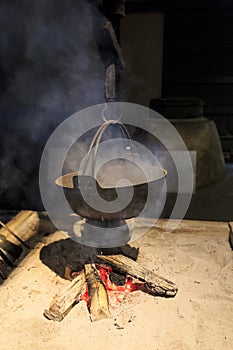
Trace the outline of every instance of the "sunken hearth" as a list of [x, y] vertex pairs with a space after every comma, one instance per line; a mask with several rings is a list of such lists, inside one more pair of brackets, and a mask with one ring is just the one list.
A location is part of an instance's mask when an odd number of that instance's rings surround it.
[[85, 247], [69, 239], [65, 239], [44, 247], [41, 251], [40, 257], [43, 262], [64, 278], [71, 280], [70, 284], [60, 295], [56, 295], [48, 308], [44, 312], [45, 317], [52, 320], [61, 321], [68, 313], [72, 308], [82, 300], [86, 301], [90, 316], [91, 321], [94, 321], [110, 317], [112, 305], [117, 301], [122, 301], [130, 293], [139, 290], [156, 296], [173, 297], [177, 294], [177, 286], [172, 282], [139, 265], [136, 260], [138, 256], [139, 250], [129, 245], [116, 248], [105, 248], [105, 249]]

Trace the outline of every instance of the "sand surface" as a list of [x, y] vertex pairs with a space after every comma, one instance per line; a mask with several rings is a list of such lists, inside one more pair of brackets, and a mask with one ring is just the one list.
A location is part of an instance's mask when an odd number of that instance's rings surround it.
[[[166, 350], [216, 350], [220, 349], [233, 350], [233, 253], [228, 242], [228, 231], [210, 234], [175, 233], [169, 234], [159, 232], [155, 228], [138, 241], [134, 242], [134, 246], [140, 246], [139, 263], [176, 283], [179, 289], [178, 293], [175, 298], [168, 299], [149, 295], [139, 291], [134, 292], [126, 296], [122, 302], [115, 304], [111, 309], [111, 318], [91, 323], [85, 301], [81, 302], [74, 307], [62, 322], [49, 321], [43, 315], [44, 309], [48, 307], [54, 295], [63, 289], [70, 282], [60, 277], [40, 260], [41, 249], [55, 241], [66, 238], [64, 233], [58, 232], [43, 238], [12, 273], [0, 288], [0, 323], [1, 327], [0, 340], [0, 350], [7, 350], [54, 350], [77, 349], [81, 350], [96, 349], [137, 350], [141, 349]], [[65, 257], [66, 251], [57, 251], [57, 265]]]

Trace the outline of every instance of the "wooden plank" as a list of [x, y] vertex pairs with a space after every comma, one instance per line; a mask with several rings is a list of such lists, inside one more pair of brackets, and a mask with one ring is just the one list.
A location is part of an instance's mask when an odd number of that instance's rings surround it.
[[232, 249], [233, 251], [233, 222], [229, 222], [229, 242]]
[[90, 302], [90, 307], [91, 321], [96, 321], [101, 319], [110, 317], [108, 297], [107, 291], [103, 281], [102, 281], [94, 264], [85, 264], [85, 274], [88, 287], [88, 290]]
[[85, 275], [83, 270], [70, 284], [70, 285], [63, 290], [60, 295], [56, 295], [49, 308], [44, 310], [44, 316], [49, 319], [52, 320], [61, 322], [63, 319], [69, 312], [76, 303], [77, 301], [78, 296], [82, 293], [85, 283]]
[[114, 272], [117, 272], [123, 274], [128, 275], [141, 281], [146, 283], [150, 290], [156, 294], [162, 296], [170, 297], [175, 296], [178, 290], [177, 286], [172, 282], [139, 265], [138, 263], [122, 255], [114, 255], [110, 256], [98, 255], [97, 258], [100, 263], [104, 263], [108, 265], [112, 268]]
[[[163, 232], [166, 232], [168, 222], [173, 225], [174, 224], [175, 226], [177, 222], [180, 221], [178, 225], [172, 233], [186, 233], [201, 234], [228, 233], [229, 230], [227, 222], [214, 221], [198, 220], [191, 220], [185, 219], [181, 221], [173, 219], [172, 220], [168, 219], [158, 219], [155, 223], [155, 219], [145, 218], [141, 218], [137, 218], [135, 222], [136, 222], [135, 229], [145, 228], [150, 227], [154, 228]], [[52, 232], [56, 230], [56, 229], [49, 219], [48, 214], [44, 212], [38, 213], [39, 219], [40, 224], [39, 231], [45, 231]], [[77, 221], [79, 218], [77, 215]], [[133, 218], [129, 220], [134, 220]]]
[[168, 223], [175, 226], [178, 225], [171, 233], [179, 233], [181, 234], [186, 233], [202, 235], [228, 234], [229, 230], [228, 223], [226, 222], [211, 221], [191, 220], [183, 220], [179, 222], [179, 220], [158, 219], [153, 225], [154, 219], [141, 218], [136, 220], [135, 230], [145, 229], [146, 228], [150, 229], [154, 229], [160, 232], [168, 232], [167, 227]]

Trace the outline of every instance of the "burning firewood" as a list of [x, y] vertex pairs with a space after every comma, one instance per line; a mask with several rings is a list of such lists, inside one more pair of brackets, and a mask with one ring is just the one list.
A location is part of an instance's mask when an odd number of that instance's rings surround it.
[[98, 260], [102, 263], [106, 264], [112, 268], [116, 272], [131, 276], [143, 282], [145, 282], [149, 289], [153, 292], [158, 295], [170, 297], [176, 295], [178, 289], [176, 285], [172, 282], [162, 277], [147, 269], [142, 267], [136, 262], [122, 255], [112, 255], [110, 256], [98, 255]]
[[51, 320], [58, 321], [62, 321], [63, 319], [68, 313], [72, 308], [77, 301], [78, 298], [82, 292], [84, 288], [85, 284], [85, 275], [83, 270], [70, 284], [61, 294], [60, 297], [56, 295], [52, 303], [49, 308], [50, 309], [45, 309], [44, 314], [44, 316]]
[[[78, 301], [82, 300], [86, 300], [90, 313], [91, 321], [94, 321], [110, 317], [108, 292], [119, 293], [117, 292], [127, 293], [137, 290], [141, 290], [150, 294], [171, 297], [176, 295], [177, 291], [177, 286], [172, 282], [139, 265], [136, 261], [120, 254], [115, 255], [98, 255], [92, 258], [93, 263], [86, 263], [82, 272], [72, 281], [70, 286], [58, 297], [57, 295], [48, 310], [45, 310], [44, 314], [47, 318], [58, 321], [61, 321], [65, 316]], [[112, 282], [110, 276], [113, 271], [121, 275], [127, 276], [123, 284], [119, 285]], [[136, 278], [141, 283], [134, 283], [132, 279]], [[86, 284], [86, 291], [84, 287]]]
[[106, 318], [110, 317], [109, 306], [108, 296], [105, 285], [104, 284], [100, 277], [98, 272], [94, 264], [85, 264], [85, 274], [88, 287], [89, 299], [89, 305], [91, 317], [91, 320], [94, 321], [104, 318]]

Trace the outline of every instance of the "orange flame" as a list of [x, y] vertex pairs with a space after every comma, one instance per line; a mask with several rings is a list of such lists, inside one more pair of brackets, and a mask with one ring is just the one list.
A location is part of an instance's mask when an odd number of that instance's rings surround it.
[[[127, 276], [126, 279], [125, 284], [121, 286], [119, 286], [112, 282], [109, 277], [112, 270], [110, 267], [101, 265], [96, 265], [96, 267], [99, 273], [99, 275], [101, 279], [105, 285], [106, 289], [109, 293], [112, 298], [116, 299], [116, 301], [121, 301], [122, 298], [127, 294], [137, 290], [144, 290], [144, 283], [134, 283], [132, 278]], [[80, 297], [79, 296], [79, 301], [84, 300], [87, 304], [89, 307], [90, 303], [87, 284], [86, 287], [84, 291]]]
[[87, 304], [87, 305], [89, 309], [90, 303], [89, 295], [88, 290], [88, 288], [87, 283], [85, 287], [85, 288], [81, 295], [79, 296], [78, 300], [80, 301], [84, 300]]
[[122, 286], [118, 286], [114, 283], [111, 281], [109, 276], [112, 271], [113, 270], [109, 267], [100, 265], [98, 265], [96, 266], [99, 272], [100, 277], [104, 283], [108, 291], [130, 292], [131, 292], [136, 289], [134, 289], [134, 285], [133, 281], [131, 277], [126, 277], [126, 280], [124, 285]]

